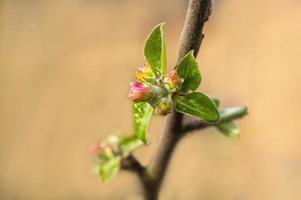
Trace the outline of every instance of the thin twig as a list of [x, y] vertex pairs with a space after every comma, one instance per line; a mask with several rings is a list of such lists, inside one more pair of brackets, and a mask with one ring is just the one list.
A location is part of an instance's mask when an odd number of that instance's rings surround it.
[[140, 177], [138, 178], [142, 178], [145, 170], [145, 167], [141, 165], [141, 164], [133, 155], [129, 155], [129, 156], [123, 159], [122, 158], [121, 165], [121, 169], [136, 173]]

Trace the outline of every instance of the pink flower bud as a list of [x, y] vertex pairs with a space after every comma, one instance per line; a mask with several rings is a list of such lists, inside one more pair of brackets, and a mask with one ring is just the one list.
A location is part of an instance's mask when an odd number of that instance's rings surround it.
[[141, 67], [140, 66], [136, 72], [136, 79], [141, 82], [153, 82], [155, 80], [155, 76], [154, 76], [153, 72], [150, 67], [144, 66]]
[[96, 156], [100, 156], [102, 154], [105, 147], [105, 144], [101, 142], [100, 144], [99, 142], [95, 144], [91, 147], [91, 153]]
[[131, 82], [128, 96], [132, 101], [136, 102], [148, 100], [152, 95], [152, 93], [151, 89], [148, 85], [138, 82]]
[[179, 89], [182, 83], [182, 78], [179, 76], [177, 74], [175, 70], [170, 71], [168, 74], [167, 74], [165, 78], [165, 82], [167, 85], [167, 86], [170, 90], [174, 90]]

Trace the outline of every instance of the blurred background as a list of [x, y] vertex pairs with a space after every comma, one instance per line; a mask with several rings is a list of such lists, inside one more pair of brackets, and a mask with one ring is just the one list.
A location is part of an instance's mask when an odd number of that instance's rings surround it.
[[[170, 70], [175, 64], [179, 38], [189, 0], [155, 0], [149, 1], [131, 0], [0, 0], [0, 199], [7, 200], [107, 200], [140, 199], [141, 189], [135, 176], [123, 171], [109, 183], [103, 185], [93, 171], [94, 162], [90, 152], [90, 146], [114, 131], [131, 133], [130, 102], [127, 97], [128, 82], [133, 80], [135, 69], [144, 63], [142, 47], [146, 36], [155, 25], [164, 22], [168, 54], [168, 63]], [[224, 107], [245, 104], [249, 106], [249, 115], [238, 122], [242, 131], [241, 138], [232, 140], [224, 137], [213, 128], [187, 136], [179, 145], [172, 159], [160, 196], [164, 200], [294, 200], [301, 199], [301, 130], [300, 126], [301, 94], [300, 90], [301, 82], [301, 0], [220, 0], [215, 3], [213, 14], [205, 27], [205, 37], [198, 59], [203, 77], [201, 90], [222, 100]], [[136, 156], [146, 165], [156, 149], [163, 119], [155, 116], [150, 128], [150, 146], [137, 149]]]

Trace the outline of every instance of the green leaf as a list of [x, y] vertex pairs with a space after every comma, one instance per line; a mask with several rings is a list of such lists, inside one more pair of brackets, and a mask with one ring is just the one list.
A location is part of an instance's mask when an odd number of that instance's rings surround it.
[[150, 121], [152, 115], [154, 110], [152, 106], [146, 102], [138, 102], [140, 103], [135, 103], [133, 104], [134, 124], [135, 135], [141, 140], [145, 143], [146, 143], [146, 134]]
[[144, 50], [144, 55], [148, 64], [151, 66], [152, 70], [158, 74], [164, 74], [166, 70], [166, 47], [163, 34], [163, 25], [165, 24], [158, 24], [152, 31], [148, 36], [145, 43]]
[[143, 145], [143, 142], [135, 136], [128, 136], [123, 138], [122, 138], [120, 143], [120, 147], [122, 155], [124, 155], [130, 153], [142, 145]]
[[219, 121], [220, 119], [220, 115], [218, 110], [216, 106], [212, 100], [207, 96], [204, 94], [198, 92], [194, 92], [189, 94], [188, 94], [181, 98], [176, 99], [176, 110], [179, 112], [189, 115], [197, 117], [208, 122], [214, 123]]
[[113, 157], [109, 159], [101, 159], [99, 162], [99, 175], [102, 181], [105, 182], [109, 181], [119, 170], [120, 168], [120, 162], [121, 158], [119, 156], [117, 157]]
[[240, 136], [240, 131], [237, 125], [232, 122], [226, 122], [218, 125], [216, 125], [216, 127], [223, 135], [224, 135], [231, 138], [239, 138]]
[[177, 73], [184, 81], [182, 84], [181, 88], [181, 92], [188, 92], [189, 90], [194, 91], [198, 88], [201, 82], [201, 76], [198, 65], [192, 51], [191, 51], [185, 55], [176, 67]]

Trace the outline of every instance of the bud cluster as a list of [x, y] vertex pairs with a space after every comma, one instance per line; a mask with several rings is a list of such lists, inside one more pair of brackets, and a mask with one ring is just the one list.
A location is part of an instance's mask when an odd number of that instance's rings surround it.
[[116, 135], [112, 135], [108, 137], [103, 141], [95, 144], [94, 144], [91, 149], [92, 153], [102, 159], [103, 158], [108, 159], [120, 154], [120, 138]]
[[138, 69], [136, 72], [136, 80], [130, 83], [129, 97], [132, 101], [137, 102], [145, 101], [151, 104], [155, 109], [156, 114], [164, 115], [168, 114], [171, 110], [172, 106], [172, 98], [179, 90], [183, 81], [181, 77], [177, 74], [175, 70], [170, 71], [169, 73], [162, 76], [156, 75], [149, 66], [138, 67]]

